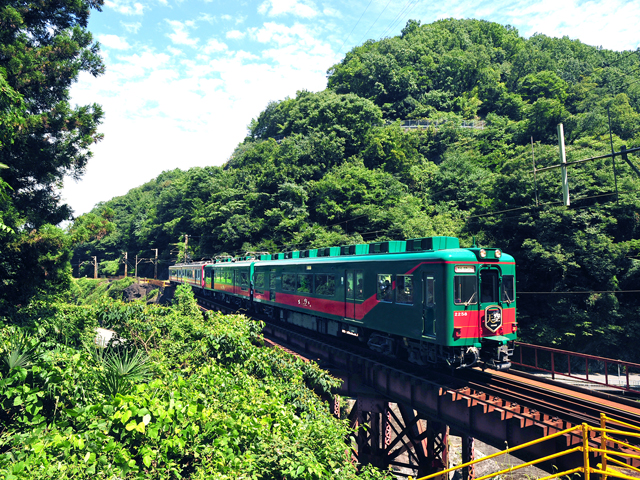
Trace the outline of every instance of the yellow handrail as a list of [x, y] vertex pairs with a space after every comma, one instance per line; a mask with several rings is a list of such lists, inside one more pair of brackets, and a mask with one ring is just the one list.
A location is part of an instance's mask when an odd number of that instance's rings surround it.
[[[623, 430], [607, 428], [607, 421], [640, 432], [640, 428], [621, 421], [609, 418], [605, 414], [601, 414], [600, 421], [600, 427], [591, 427], [585, 423], [527, 443], [471, 461], [422, 477], [416, 480], [428, 480], [446, 475], [451, 472], [525, 448], [558, 437], [580, 430], [582, 434], [582, 444], [564, 451], [550, 455], [487, 475], [480, 477], [474, 480], [484, 480], [557, 458], [580, 451], [583, 453], [583, 465], [567, 471], [555, 473], [538, 480], [547, 480], [579, 472], [584, 474], [584, 480], [590, 480], [590, 474], [599, 474], [603, 480], [607, 480], [607, 476], [631, 480], [637, 480], [637, 477], [630, 476], [613, 468], [612, 465], [640, 473], [640, 468], [634, 467], [612, 456], [640, 460], [640, 455], [636, 455], [627, 451], [620, 451], [615, 447], [621, 447], [634, 451], [640, 452], [640, 448], [609, 436], [612, 435], [623, 435], [630, 437], [640, 438], [640, 433]], [[590, 432], [599, 432], [601, 436], [599, 444], [600, 448], [589, 446]], [[591, 467], [589, 456], [593, 453], [600, 454], [601, 461], [596, 468]], [[612, 444], [613, 448], [607, 445], [608, 441]]]

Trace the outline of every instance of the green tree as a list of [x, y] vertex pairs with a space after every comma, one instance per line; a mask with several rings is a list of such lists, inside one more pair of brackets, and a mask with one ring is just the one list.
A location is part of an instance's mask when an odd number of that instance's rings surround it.
[[[97, 75], [103, 72], [104, 66], [98, 54], [98, 47], [86, 29], [90, 8], [100, 9], [103, 0], [54, 1], [48, 0], [32, 4], [11, 0], [3, 3], [0, 10], [0, 82], [7, 85], [25, 101], [24, 119], [20, 119], [20, 131], [13, 131], [12, 142], [5, 142], [0, 150], [0, 162], [10, 166], [3, 179], [12, 187], [11, 200], [23, 218], [29, 225], [37, 227], [46, 223], [56, 224], [70, 217], [70, 208], [60, 203], [54, 187], [67, 175], [77, 177], [81, 175], [91, 154], [89, 146], [101, 138], [97, 131], [103, 113], [98, 105], [71, 107], [69, 100], [69, 88], [82, 71]], [[1, 121], [3, 129], [16, 123], [16, 117]]]
[[27, 2], [9, 0], [0, 5], [0, 164], [7, 166], [3, 171], [0, 194], [0, 274], [3, 287], [0, 291], [0, 302], [25, 303], [35, 294], [60, 292], [67, 286], [70, 276], [70, 242], [61, 231], [52, 226], [70, 218], [71, 209], [60, 202], [58, 188], [65, 175], [80, 177], [90, 156], [89, 146], [102, 137], [96, 132], [103, 113], [98, 105], [72, 107], [69, 102], [69, 88], [82, 71], [97, 75], [103, 72], [104, 67], [98, 49], [86, 27], [91, 8], [100, 9], [103, 0], [74, 0]]

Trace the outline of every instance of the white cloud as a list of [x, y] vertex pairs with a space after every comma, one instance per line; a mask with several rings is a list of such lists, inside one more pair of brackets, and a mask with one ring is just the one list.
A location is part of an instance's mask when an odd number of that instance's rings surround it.
[[341, 18], [343, 17], [342, 13], [338, 10], [330, 7], [325, 7], [322, 12], [325, 16], [332, 17]]
[[108, 34], [106, 35], [98, 35], [98, 41], [103, 45], [110, 48], [118, 50], [126, 50], [132, 47], [127, 43], [126, 39], [120, 37], [116, 35]]
[[171, 39], [173, 43], [181, 45], [185, 45], [194, 46], [198, 43], [199, 39], [195, 38], [190, 38], [189, 35], [188, 29], [194, 27], [194, 22], [191, 21], [183, 22], [171, 20], [165, 20], [173, 29], [173, 33], [167, 34], [167, 36]]
[[121, 25], [130, 33], [137, 34], [140, 28], [141, 28], [142, 24], [141, 22], [129, 23], [127, 23], [121, 22]]
[[285, 25], [272, 22], [267, 22], [259, 29], [252, 32], [257, 40], [262, 43], [268, 43], [273, 42], [279, 45], [287, 45], [291, 43], [303, 41], [306, 43], [315, 43], [316, 41], [311, 35], [307, 26], [296, 23], [292, 28]]
[[128, 0], [105, 0], [105, 6], [125, 15], [142, 15], [145, 7], [141, 3], [135, 2], [135, 3]]
[[198, 18], [199, 21], [204, 21], [213, 24], [215, 20], [215, 17], [209, 14], [205, 13], [201, 13]]
[[306, 18], [312, 18], [318, 15], [318, 12], [314, 3], [308, 0], [265, 0], [258, 8], [258, 13], [265, 15], [265, 14], [271, 17], [289, 14], [299, 17]]
[[424, 18], [423, 23], [428, 23], [432, 20], [451, 17], [458, 18], [477, 18], [515, 26], [523, 37], [529, 37], [537, 32], [552, 37], [560, 37], [567, 36], [572, 39], [578, 39], [586, 44], [616, 50], [626, 50], [638, 48], [640, 43], [637, 33], [637, 25], [640, 18], [640, 3], [626, 0], [565, 0], [561, 2], [554, 0], [521, 0], [517, 2], [510, 0], [486, 0], [482, 1], [462, 0], [454, 4], [444, 3], [437, 6], [433, 4], [422, 4], [412, 13], [411, 18]]
[[238, 40], [244, 38], [247, 34], [238, 30], [231, 30], [226, 33], [226, 37], [230, 39], [234, 39]]
[[[226, 44], [214, 39], [209, 40], [200, 52], [218, 55], [213, 57], [202, 54], [198, 56], [173, 55], [168, 49], [159, 53], [148, 48], [132, 54], [107, 58], [107, 74], [97, 78], [82, 74], [73, 91], [73, 101], [79, 104], [98, 103], [104, 107], [105, 121], [100, 131], [105, 134], [104, 140], [93, 148], [94, 155], [81, 182], [67, 181], [62, 194], [79, 215], [90, 210], [95, 203], [120, 195], [170, 169], [223, 164], [246, 135], [246, 127], [265, 107], [269, 101], [294, 96], [299, 89], [320, 90], [326, 87], [325, 70], [334, 60], [321, 57], [319, 44], [305, 46], [305, 31], [300, 27], [282, 28], [274, 24], [271, 28], [272, 45], [278, 47], [277, 38], [289, 38], [294, 42], [286, 47], [292, 50], [274, 48], [261, 57], [247, 50], [232, 51]], [[290, 66], [295, 56], [304, 65], [299, 68]], [[274, 63], [271, 59], [279, 56], [281, 63]], [[305, 58], [302, 53], [305, 47], [308, 51]], [[293, 45], [298, 40], [303, 46]]]
[[519, 29], [520, 33], [527, 36], [538, 33], [556, 37], [568, 36], [573, 39], [580, 39], [583, 43], [618, 50], [637, 48], [640, 44], [637, 34], [637, 25], [636, 21], [621, 22], [621, 19], [640, 19], [640, 3], [621, 0], [610, 0], [606, 2], [571, 0], [560, 2], [553, 0], [544, 0], [511, 6], [504, 14], [511, 24], [522, 23], [524, 19], [525, 26]]
[[207, 43], [201, 50], [203, 52], [207, 54], [217, 53], [228, 50], [228, 46], [224, 43], [220, 42], [215, 39], [210, 39]]

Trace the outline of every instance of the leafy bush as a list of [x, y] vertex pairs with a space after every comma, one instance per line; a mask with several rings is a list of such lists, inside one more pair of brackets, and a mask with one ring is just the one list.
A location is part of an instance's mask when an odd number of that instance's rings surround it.
[[[338, 382], [315, 365], [306, 363], [278, 350], [261, 348], [260, 325], [243, 317], [199, 312], [189, 288], [178, 288], [173, 307], [120, 302], [106, 297], [96, 304], [81, 306], [57, 304], [54, 315], [33, 328], [0, 323], [0, 423], [4, 432], [0, 438], [0, 475], [7, 479], [72, 478], [229, 478], [344, 479], [357, 478], [356, 467], [348, 461], [344, 441], [350, 433], [346, 424], [332, 417], [326, 406], [312, 390], [325, 393]], [[91, 334], [99, 322], [116, 330], [116, 346], [96, 353]], [[384, 473], [366, 468], [359, 478], [383, 478]], [[66, 344], [59, 341], [69, 334]]]

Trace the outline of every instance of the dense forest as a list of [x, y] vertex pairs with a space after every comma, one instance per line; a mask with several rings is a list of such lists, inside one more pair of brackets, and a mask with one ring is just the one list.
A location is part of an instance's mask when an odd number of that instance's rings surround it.
[[[640, 305], [633, 291], [639, 280], [640, 224], [639, 177], [631, 165], [640, 166], [636, 154], [590, 161], [569, 167], [570, 208], [563, 206], [560, 169], [533, 174], [533, 168], [559, 164], [557, 125], [563, 123], [569, 163], [640, 145], [640, 56], [635, 52], [616, 52], [585, 45], [581, 41], [537, 35], [525, 40], [515, 29], [484, 21], [447, 19], [426, 25], [411, 20], [399, 36], [357, 46], [328, 71], [328, 89], [316, 93], [301, 91], [294, 97], [271, 103], [248, 127], [248, 135], [223, 166], [167, 171], [149, 183], [102, 204], [76, 220], [70, 232], [78, 238], [73, 259], [75, 274], [93, 276], [93, 264], [78, 265], [97, 255], [103, 274], [123, 273], [122, 252], [150, 258], [149, 245], [160, 248], [160, 275], [177, 259], [205, 259], [220, 254], [239, 254], [249, 251], [279, 251], [436, 235], [459, 236], [467, 247], [475, 236], [480, 245], [499, 247], [516, 257], [518, 263], [519, 319], [524, 340], [639, 361], [632, 347]], [[420, 123], [422, 128], [410, 128], [409, 122]]]

